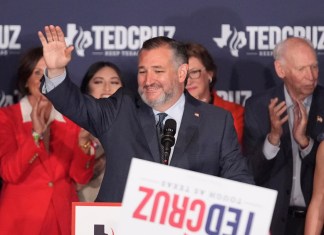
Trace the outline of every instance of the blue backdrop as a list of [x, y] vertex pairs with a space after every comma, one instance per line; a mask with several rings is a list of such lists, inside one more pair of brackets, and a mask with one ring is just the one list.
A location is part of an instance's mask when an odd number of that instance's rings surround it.
[[[287, 0], [283, 1], [276, 0], [268, 1], [247, 0], [243, 1], [225, 0], [166, 0], [162, 1], [142, 0], [132, 1], [110, 0], [69, 0], [43, 1], [35, 0], [23, 3], [17, 0], [1, 0], [0, 6], [0, 89], [6, 98], [0, 99], [0, 106], [15, 101], [15, 75], [19, 57], [28, 48], [40, 45], [37, 35], [37, 30], [43, 30], [44, 26], [49, 24], [60, 25], [65, 32], [67, 42], [74, 45], [73, 60], [68, 67], [73, 79], [78, 85], [89, 64], [99, 60], [108, 60], [114, 62], [122, 69], [126, 85], [136, 89], [137, 57], [137, 52], [144, 40], [153, 36], [164, 35], [180, 40], [198, 42], [204, 45], [212, 54], [219, 68], [216, 90], [226, 99], [244, 104], [245, 100], [254, 93], [261, 92], [279, 82], [273, 68], [272, 50], [277, 42], [291, 35], [307, 37], [313, 42], [317, 50], [321, 70], [323, 66], [324, 42], [324, 1]], [[324, 79], [320, 77], [321, 84]]]

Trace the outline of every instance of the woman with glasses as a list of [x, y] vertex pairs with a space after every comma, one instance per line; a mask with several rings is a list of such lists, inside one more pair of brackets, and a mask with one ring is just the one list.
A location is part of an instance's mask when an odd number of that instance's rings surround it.
[[214, 89], [214, 87], [216, 80], [217, 67], [208, 51], [202, 45], [195, 43], [187, 43], [186, 47], [189, 59], [189, 70], [186, 88], [191, 95], [200, 100], [214, 105], [223, 108], [228, 111], [232, 113], [233, 118], [235, 127], [238, 137], [240, 144], [242, 144], [243, 131], [244, 113], [244, 109], [241, 105], [231, 102], [223, 100], [220, 96], [219, 97]]

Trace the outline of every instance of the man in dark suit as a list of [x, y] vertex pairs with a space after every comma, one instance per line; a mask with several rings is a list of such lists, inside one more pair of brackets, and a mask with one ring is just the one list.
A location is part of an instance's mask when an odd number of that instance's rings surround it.
[[267, 91], [252, 97], [246, 102], [243, 145], [244, 154], [248, 157], [248, 162], [252, 167], [255, 181], [257, 185], [277, 190], [278, 195], [271, 226], [271, 235], [288, 235], [303, 234], [306, 211], [311, 198], [316, 150], [318, 146], [317, 136], [323, 129], [323, 117], [324, 91], [323, 87], [318, 85], [318, 64], [315, 51], [309, 40], [293, 37], [280, 42], [274, 49], [275, 69], [278, 76], [282, 79], [283, 83]]
[[65, 67], [71, 59], [72, 47], [66, 47], [62, 30], [57, 26], [45, 27], [46, 38], [40, 31], [39, 36], [43, 46], [44, 56], [47, 66], [45, 83], [42, 89], [57, 109], [98, 138], [103, 145], [108, 158], [105, 175], [96, 201], [121, 202], [131, 160], [134, 157], [156, 162], [160, 162], [161, 158], [158, 143], [158, 139], [155, 127], [158, 113], [166, 113], [168, 118], [173, 118], [177, 121], [176, 140], [175, 145], [172, 149], [169, 164], [173, 166], [253, 184], [252, 176], [248, 171], [247, 164], [241, 154], [231, 114], [226, 111], [201, 102], [183, 92], [188, 69], [188, 58], [183, 44], [166, 37], [157, 37], [146, 41], [139, 53], [138, 74], [138, 89], [140, 97], [124, 88], [119, 89], [112, 97], [97, 100], [89, 96], [81, 94], [78, 87], [65, 75]]

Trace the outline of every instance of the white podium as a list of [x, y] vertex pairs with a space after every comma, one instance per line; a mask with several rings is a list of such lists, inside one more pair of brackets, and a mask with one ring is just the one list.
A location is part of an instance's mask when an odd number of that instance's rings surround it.
[[276, 191], [256, 186], [169, 166], [137, 159], [133, 159], [131, 165], [126, 186], [122, 204], [110, 203], [73, 203], [73, 218], [72, 235], [128, 235], [132, 234], [157, 235], [263, 235], [269, 235], [269, 230], [277, 195]]
[[269, 230], [277, 195], [277, 191], [213, 176], [137, 159], [133, 159], [131, 165], [122, 205], [122, 212], [118, 229], [118, 235], [142, 234], [167, 235], [250, 235], [269, 235]]

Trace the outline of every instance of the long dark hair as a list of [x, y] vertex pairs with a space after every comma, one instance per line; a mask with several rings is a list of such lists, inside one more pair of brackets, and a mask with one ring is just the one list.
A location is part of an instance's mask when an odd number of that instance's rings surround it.
[[108, 67], [113, 69], [117, 74], [120, 79], [122, 86], [124, 86], [122, 78], [120, 68], [119, 70], [118, 66], [111, 62], [107, 61], [99, 61], [94, 63], [89, 67], [82, 80], [80, 88], [82, 93], [90, 94], [89, 93], [89, 82], [94, 75], [101, 69], [105, 67]]

